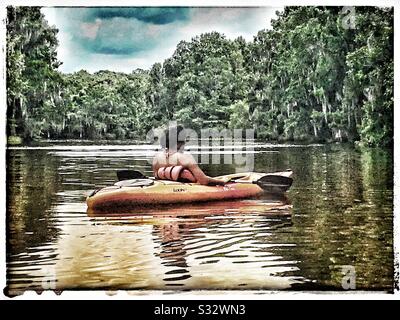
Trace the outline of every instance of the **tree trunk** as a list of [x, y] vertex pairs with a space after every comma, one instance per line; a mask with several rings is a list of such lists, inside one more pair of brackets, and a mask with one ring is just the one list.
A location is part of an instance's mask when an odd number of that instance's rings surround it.
[[338, 129], [338, 130], [335, 135], [335, 137], [337, 140], [338, 138], [341, 143], [342, 141], [342, 136], [341, 129]]
[[327, 116], [327, 105], [325, 97], [324, 96], [322, 103], [322, 110], [324, 115], [325, 123], [328, 123]]
[[357, 111], [355, 107], [353, 110], [354, 114], [354, 117], [356, 128], [359, 124], [358, 118], [357, 115]]
[[16, 124], [15, 115], [16, 103], [16, 99], [14, 98], [11, 106], [12, 108], [11, 115], [10, 119], [9, 124], [10, 135], [12, 136], [16, 136]]
[[352, 99], [351, 107], [350, 104], [347, 104], [347, 112], [348, 130], [352, 129], [351, 128], [351, 109], [354, 109], [354, 99]]

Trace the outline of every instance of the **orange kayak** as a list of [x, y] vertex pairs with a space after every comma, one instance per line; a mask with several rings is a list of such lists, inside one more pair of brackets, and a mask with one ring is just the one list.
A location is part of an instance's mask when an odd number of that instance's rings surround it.
[[286, 172], [262, 173], [248, 172], [215, 177], [227, 181], [232, 181], [223, 186], [206, 186], [195, 183], [184, 183], [166, 180], [146, 179], [136, 179], [120, 181], [112, 186], [107, 187], [94, 191], [87, 199], [87, 205], [89, 210], [98, 211], [117, 209], [122, 207], [127, 208], [150, 206], [156, 206], [168, 204], [177, 204], [224, 200], [242, 199], [255, 197], [262, 194], [266, 191], [255, 182], [268, 175], [280, 176], [289, 178], [292, 174], [292, 171], [284, 171]]

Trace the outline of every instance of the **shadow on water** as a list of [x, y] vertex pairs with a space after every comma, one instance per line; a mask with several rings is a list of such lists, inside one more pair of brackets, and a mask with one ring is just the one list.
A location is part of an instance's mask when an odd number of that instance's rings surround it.
[[[255, 171], [267, 172], [291, 169], [295, 172], [294, 183], [286, 199], [260, 199], [211, 203], [178, 207], [165, 207], [160, 210], [142, 210], [102, 215], [86, 213], [85, 197], [94, 189], [115, 182], [115, 171], [124, 168], [134, 168], [151, 175], [149, 161], [154, 151], [143, 145], [126, 147], [119, 145], [114, 148], [90, 146], [61, 146], [54, 147], [48, 146], [44, 149], [7, 149], [7, 285], [10, 292], [18, 293], [25, 290], [64, 289], [227, 289], [342, 290], [342, 266], [353, 266], [356, 271], [356, 287], [361, 290], [393, 290], [393, 160], [391, 151], [375, 149], [357, 149], [344, 145], [312, 146], [258, 145], [255, 154]], [[210, 176], [230, 173], [235, 169], [233, 165], [210, 165], [202, 165]]]

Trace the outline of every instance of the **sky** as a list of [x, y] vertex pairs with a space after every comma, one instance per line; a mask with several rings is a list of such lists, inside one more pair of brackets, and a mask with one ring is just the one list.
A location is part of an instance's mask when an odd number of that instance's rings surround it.
[[275, 17], [275, 11], [284, 9], [279, 7], [253, 7], [249, 8], [205, 7], [144, 7], [98, 7], [64, 8], [44, 7], [42, 11], [50, 25], [54, 26], [59, 30], [58, 35], [59, 44], [58, 51], [58, 59], [63, 63], [58, 70], [68, 73], [84, 69], [90, 72], [95, 72], [101, 70], [109, 70], [129, 73], [138, 68], [149, 69], [155, 62], [162, 62], [173, 54], [177, 44], [182, 40], [189, 41], [194, 37], [206, 32], [218, 31], [231, 40], [241, 36], [247, 41], [252, 41], [259, 30], [270, 28], [270, 20]]

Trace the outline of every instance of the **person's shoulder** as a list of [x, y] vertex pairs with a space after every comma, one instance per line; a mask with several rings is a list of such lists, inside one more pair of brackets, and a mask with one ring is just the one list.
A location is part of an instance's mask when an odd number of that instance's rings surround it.
[[180, 157], [189, 158], [193, 158], [192, 154], [190, 152], [186, 152], [186, 151], [184, 152], [180, 152], [179, 155]]
[[185, 152], [179, 154], [179, 161], [184, 165], [186, 165], [195, 164], [196, 162], [192, 154]]
[[165, 163], [165, 156], [163, 152], [161, 150], [160, 152], [156, 152], [153, 157], [153, 165], [159, 164], [160, 165], [166, 164]]
[[154, 155], [154, 157], [165, 157], [165, 153], [162, 151], [157, 151]]

